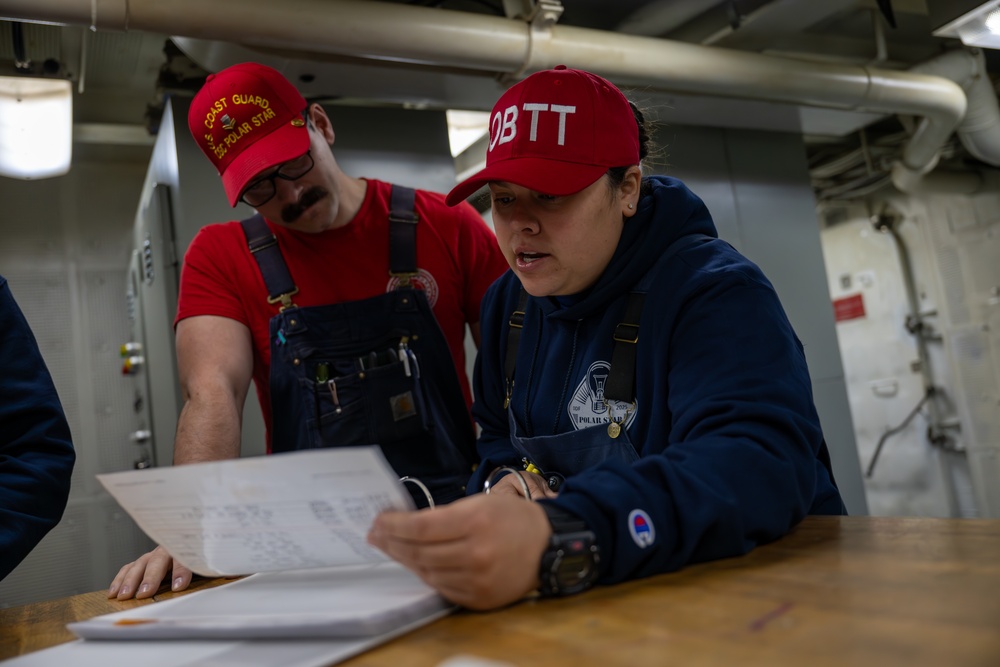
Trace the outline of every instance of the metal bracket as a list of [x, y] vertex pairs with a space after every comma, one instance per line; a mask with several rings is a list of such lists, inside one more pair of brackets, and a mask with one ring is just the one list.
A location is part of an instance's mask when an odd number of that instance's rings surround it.
[[561, 0], [504, 0], [504, 10], [507, 17], [526, 21], [529, 25], [529, 34], [527, 54], [523, 63], [516, 71], [502, 74], [497, 78], [502, 85], [508, 86], [517, 82], [529, 71], [536, 69], [533, 55], [536, 41], [546, 40], [551, 37], [551, 29], [559, 19], [564, 10]]
[[549, 25], [554, 24], [559, 18], [564, 10], [560, 0], [503, 0], [504, 14], [509, 18], [523, 20], [533, 24], [539, 21]]

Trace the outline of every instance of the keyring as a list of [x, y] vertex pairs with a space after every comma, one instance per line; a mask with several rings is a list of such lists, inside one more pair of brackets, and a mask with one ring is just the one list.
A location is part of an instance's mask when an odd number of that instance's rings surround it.
[[419, 487], [423, 492], [429, 504], [428, 509], [434, 509], [435, 504], [431, 494], [425, 484], [417, 478], [408, 476], [401, 477], [399, 482], [405, 483], [409, 482]]
[[510, 466], [501, 466], [494, 469], [487, 478], [483, 487], [485, 494], [489, 495], [494, 478], [499, 472], [507, 471], [516, 475], [524, 493], [524, 497], [529, 500], [532, 500], [530, 490], [520, 471]]

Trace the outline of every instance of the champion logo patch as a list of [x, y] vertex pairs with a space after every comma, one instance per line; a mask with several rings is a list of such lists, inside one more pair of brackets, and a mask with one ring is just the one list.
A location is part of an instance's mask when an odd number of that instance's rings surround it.
[[635, 509], [630, 512], [628, 519], [628, 527], [633, 540], [640, 548], [645, 548], [651, 546], [655, 540], [655, 530], [649, 516], [645, 511], [639, 509]]

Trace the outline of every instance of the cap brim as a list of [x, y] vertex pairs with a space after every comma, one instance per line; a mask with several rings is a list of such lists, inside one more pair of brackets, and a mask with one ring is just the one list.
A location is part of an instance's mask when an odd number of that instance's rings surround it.
[[608, 167], [597, 165], [585, 165], [550, 159], [525, 157], [504, 160], [489, 166], [461, 182], [450, 191], [446, 198], [446, 202], [450, 207], [458, 204], [489, 182], [500, 181], [514, 184], [549, 195], [564, 196], [576, 193], [591, 185], [607, 172]]
[[235, 207], [244, 188], [261, 171], [303, 155], [310, 147], [309, 129], [304, 125], [297, 126], [287, 123], [244, 150], [231, 162], [221, 176], [225, 191], [231, 205]]

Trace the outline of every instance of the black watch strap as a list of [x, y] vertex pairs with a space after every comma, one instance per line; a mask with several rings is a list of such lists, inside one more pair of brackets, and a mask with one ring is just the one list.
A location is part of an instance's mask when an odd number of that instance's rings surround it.
[[545, 512], [553, 529], [553, 533], [566, 533], [586, 531], [588, 527], [585, 521], [577, 515], [565, 510], [554, 504], [546, 502], [541, 502], [540, 504]]
[[595, 535], [581, 518], [550, 503], [540, 503], [549, 519], [553, 531], [547, 548], [542, 557], [539, 574], [540, 581], [539, 592], [544, 596], [558, 596], [569, 595], [581, 592], [591, 587], [598, 577], [599, 571], [600, 554]]

